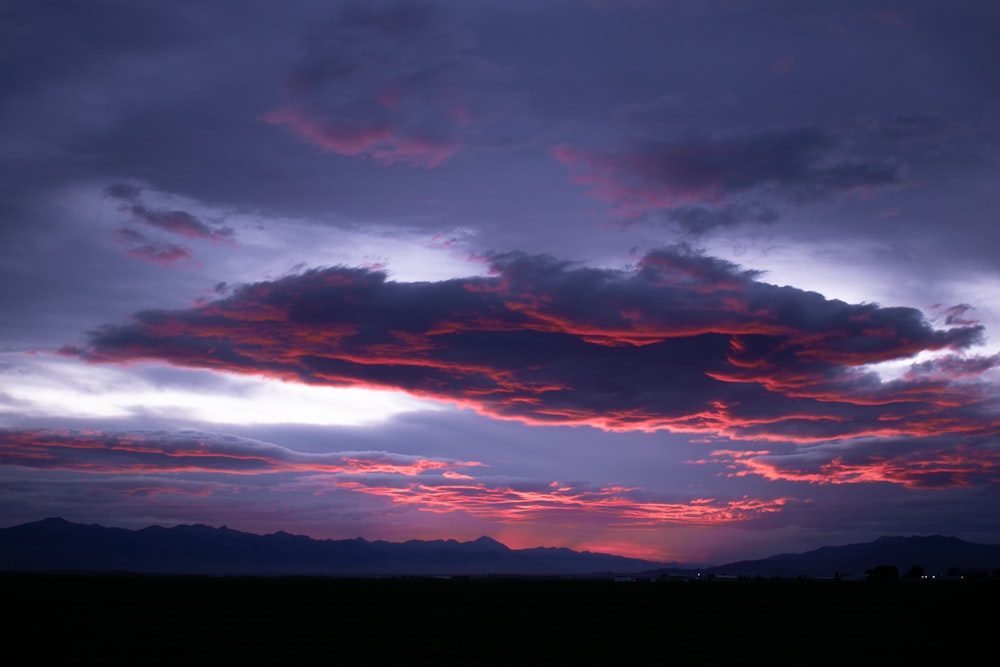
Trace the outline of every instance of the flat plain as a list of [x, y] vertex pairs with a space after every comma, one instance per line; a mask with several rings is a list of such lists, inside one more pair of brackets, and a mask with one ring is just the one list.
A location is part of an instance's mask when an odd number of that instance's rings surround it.
[[31, 643], [12, 664], [50, 664], [67, 660], [117, 663], [130, 661], [313, 664], [682, 664], [729, 664], [751, 658], [773, 664], [899, 663], [911, 659], [974, 657], [993, 642], [1000, 582], [853, 582], [797, 580], [751, 580], [727, 582], [623, 582], [577, 579], [379, 579], [214, 577], [60, 574], [6, 574], [1, 577], [11, 643]]

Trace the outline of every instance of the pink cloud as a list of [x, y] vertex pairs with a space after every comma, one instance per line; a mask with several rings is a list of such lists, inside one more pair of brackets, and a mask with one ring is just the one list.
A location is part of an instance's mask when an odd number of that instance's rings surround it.
[[440, 166], [455, 154], [461, 147], [461, 142], [454, 140], [440, 140], [408, 133], [386, 121], [367, 124], [349, 126], [323, 120], [299, 108], [287, 106], [264, 115], [260, 118], [268, 123], [285, 126], [321, 150], [351, 157], [366, 156], [386, 165], [397, 164], [430, 168]]
[[938, 439], [924, 447], [891, 446], [863, 449], [853, 447], [837, 453], [820, 451], [798, 450], [790, 453], [723, 450], [713, 451], [709, 458], [690, 462], [696, 464], [724, 464], [729, 472], [724, 474], [729, 477], [758, 476], [770, 481], [787, 481], [826, 485], [888, 483], [914, 489], [931, 488], [941, 489], [966, 487], [978, 484], [995, 484], [1000, 482], [1000, 452], [987, 447], [976, 447], [969, 444], [941, 447]]
[[443, 514], [462, 512], [481, 518], [506, 523], [532, 522], [556, 519], [569, 523], [580, 522], [637, 527], [663, 525], [714, 525], [745, 522], [769, 514], [780, 512], [789, 498], [765, 499], [745, 497], [731, 499], [699, 498], [684, 501], [666, 502], [641, 498], [638, 489], [609, 486], [596, 489], [580, 488], [555, 482], [546, 487], [520, 488], [516, 485], [502, 485], [479, 482], [458, 483], [455, 479], [442, 483], [424, 483], [388, 484], [375, 481], [340, 481], [337, 486], [361, 493], [388, 498], [395, 504], [415, 507], [424, 512]]

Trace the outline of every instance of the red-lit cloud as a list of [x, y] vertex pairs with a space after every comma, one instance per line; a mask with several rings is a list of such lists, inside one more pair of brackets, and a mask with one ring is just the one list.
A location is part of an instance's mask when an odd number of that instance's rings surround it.
[[[790, 498], [719, 497], [670, 498], [654, 497], [637, 487], [607, 486], [474, 476], [484, 463], [376, 452], [301, 453], [273, 444], [234, 436], [189, 432], [125, 432], [6, 429], [0, 432], [0, 466], [80, 473], [103, 479], [110, 475], [133, 479], [120, 490], [130, 497], [152, 498], [177, 496], [210, 497], [219, 491], [236, 494], [244, 479], [284, 473], [280, 481], [263, 485], [273, 491], [321, 496], [342, 490], [388, 499], [392, 505], [437, 514], [461, 512], [473, 517], [504, 523], [559, 521], [565, 524], [597, 524], [640, 527], [674, 524], [700, 525], [742, 523], [780, 512]], [[178, 474], [210, 474], [208, 486], [173, 483]], [[234, 481], [219, 486], [229, 475]], [[260, 481], [247, 483], [260, 488]]]
[[690, 462], [698, 464], [723, 464], [729, 477], [757, 476], [772, 481], [780, 480], [818, 484], [850, 484], [883, 482], [915, 489], [967, 487], [977, 485], [994, 485], [1000, 482], [1000, 450], [989, 440], [973, 439], [955, 444], [937, 436], [921, 443], [891, 438], [877, 441], [853, 443], [846, 447], [823, 446], [800, 448], [790, 451], [750, 451], [716, 450], [706, 459]]
[[545, 486], [534, 484], [471, 482], [462, 483], [452, 480], [410, 482], [393, 480], [394, 484], [374, 479], [337, 482], [338, 487], [391, 499], [394, 504], [415, 507], [423, 511], [437, 513], [464, 512], [476, 517], [507, 523], [553, 520], [557, 519], [562, 523], [601, 523], [632, 526], [651, 526], [669, 524], [705, 525], [743, 522], [781, 511], [789, 498], [763, 499], [746, 497], [726, 499], [700, 498], [672, 502], [643, 498], [640, 489], [615, 487], [588, 488], [555, 482]]
[[[828, 300], [818, 294], [759, 282], [753, 273], [680, 247], [652, 252], [628, 270], [589, 269], [543, 257], [503, 255], [492, 258], [494, 275], [423, 283], [393, 282], [379, 271], [337, 267], [244, 286], [225, 298], [182, 311], [144, 311], [128, 324], [104, 326], [83, 346], [63, 350], [98, 364], [158, 360], [182, 366], [261, 375], [309, 384], [389, 388], [470, 407], [486, 415], [533, 424], [589, 425], [607, 430], [668, 431], [722, 436], [734, 440], [812, 444], [870, 437], [986, 436], [1000, 431], [996, 396], [978, 376], [997, 365], [997, 359], [957, 356], [980, 339], [981, 326], [933, 329], [918, 310]], [[883, 381], [865, 364], [910, 358], [920, 351], [951, 351], [951, 355], [930, 364], [918, 364], [896, 381]]]
[[142, 474], [163, 473], [219, 473], [233, 475], [255, 475], [271, 473], [315, 473], [348, 475], [391, 474], [414, 476], [430, 471], [441, 472], [483, 465], [479, 462], [424, 458], [384, 452], [343, 452], [319, 454], [297, 452], [277, 445], [244, 438], [196, 433], [11, 430], [0, 430], [0, 465], [94, 473]]

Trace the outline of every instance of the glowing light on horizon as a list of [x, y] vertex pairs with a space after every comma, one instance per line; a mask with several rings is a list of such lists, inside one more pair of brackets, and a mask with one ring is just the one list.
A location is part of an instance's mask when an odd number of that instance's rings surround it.
[[[40, 418], [124, 418], [142, 415], [220, 424], [250, 424], [363, 425], [385, 421], [404, 412], [445, 410], [443, 403], [418, 398], [400, 391], [354, 387], [333, 387], [284, 382], [278, 379], [244, 374], [221, 374], [210, 371], [172, 368], [160, 363], [133, 364], [129, 367], [95, 366], [52, 355], [9, 354], [4, 356], [17, 374], [17, 381], [9, 383], [4, 396], [0, 394], [0, 414], [17, 414]], [[169, 370], [169, 380], [152, 377], [160, 370]]]

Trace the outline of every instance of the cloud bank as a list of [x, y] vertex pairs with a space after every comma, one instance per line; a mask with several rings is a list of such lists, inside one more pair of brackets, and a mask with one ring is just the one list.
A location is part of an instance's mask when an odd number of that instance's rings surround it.
[[[258, 375], [317, 385], [378, 387], [466, 406], [493, 417], [532, 424], [587, 425], [611, 431], [669, 431], [725, 437], [737, 441], [810, 444], [876, 437], [987, 437], [998, 433], [997, 396], [979, 377], [997, 367], [999, 359], [966, 354], [982, 338], [983, 326], [973, 324], [934, 329], [917, 309], [846, 303], [803, 290], [764, 283], [756, 273], [679, 245], [649, 253], [626, 270], [588, 268], [542, 256], [504, 254], [491, 257], [491, 275], [433, 282], [397, 283], [381, 271], [336, 266], [239, 287], [227, 297], [182, 311], [142, 311], [129, 323], [109, 325], [91, 333], [85, 344], [61, 350], [96, 364], [156, 360], [182, 366]], [[915, 363], [898, 379], [885, 381], [867, 365], [909, 359], [922, 352], [938, 353], [937, 361]]]
[[3, 429], [0, 433], [0, 464], [42, 469], [98, 473], [142, 474], [147, 473], [222, 473], [232, 475], [254, 475], [270, 473], [317, 473], [355, 475], [392, 473], [407, 476], [418, 475], [424, 472], [452, 470], [483, 465], [477, 462], [435, 458], [427, 458], [384, 452], [362, 452], [302, 453], [273, 444], [240, 437], [198, 432], [142, 432]]
[[[463, 513], [476, 518], [507, 523], [539, 520], [640, 527], [668, 524], [704, 525], [746, 522], [780, 512], [793, 499], [783, 498], [658, 497], [637, 487], [607, 486], [495, 476], [475, 476], [485, 463], [437, 457], [425, 457], [380, 451], [304, 453], [266, 442], [235, 436], [201, 432], [48, 430], [44, 429], [1, 429], [0, 434], [0, 466], [13, 466], [40, 471], [67, 471], [103, 480], [110, 475], [121, 476], [118, 492], [131, 496], [192, 495], [206, 497], [230, 494], [243, 483], [226, 479], [254, 477], [253, 486], [306, 496], [361, 493], [388, 503], [390, 507], [440, 514]], [[189, 481], [182, 483], [175, 479], [181, 473]]]

